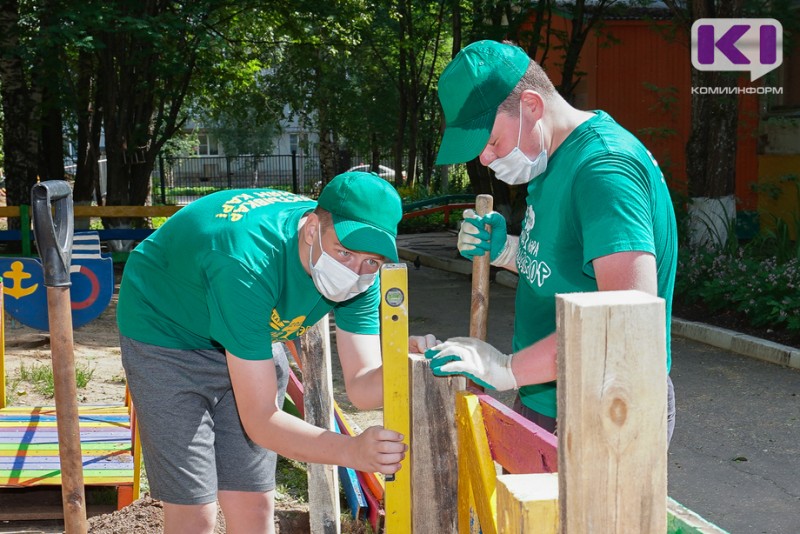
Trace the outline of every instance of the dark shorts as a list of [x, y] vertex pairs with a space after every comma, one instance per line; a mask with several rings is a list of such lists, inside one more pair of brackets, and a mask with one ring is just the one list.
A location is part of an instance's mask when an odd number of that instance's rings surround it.
[[[517, 397], [513, 409], [527, 419], [551, 433], [557, 434], [557, 420], [551, 417], [543, 415], [529, 408], [522, 403], [520, 397]], [[674, 388], [671, 379], [668, 374], [667, 379], [667, 445], [669, 445], [673, 434], [675, 423], [675, 415], [676, 411], [675, 406]]]
[[[144, 463], [152, 497], [169, 503], [189, 505], [215, 502], [218, 490], [264, 492], [275, 489], [276, 453], [260, 447], [248, 438], [241, 424], [236, 406], [224, 351], [170, 349], [143, 343], [121, 336], [122, 361], [136, 414], [141, 439]], [[275, 343], [272, 347], [278, 382], [278, 406], [282, 404], [288, 380], [288, 364], [283, 345]]]

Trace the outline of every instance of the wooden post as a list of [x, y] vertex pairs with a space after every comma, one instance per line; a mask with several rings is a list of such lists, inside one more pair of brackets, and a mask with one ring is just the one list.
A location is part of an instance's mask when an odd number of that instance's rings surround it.
[[[480, 256], [476, 256], [473, 260], [470, 323], [470, 337], [474, 337], [485, 341], [487, 333], [489, 298], [490, 256], [488, 252]], [[475, 210], [479, 216], [485, 215], [493, 210], [493, 199], [491, 195], [482, 194], [476, 197]], [[487, 230], [491, 227], [486, 225]]]
[[456, 534], [458, 522], [458, 447], [455, 417], [455, 393], [466, 388], [466, 379], [460, 375], [446, 378], [434, 377], [430, 370], [430, 361], [421, 355], [410, 355], [411, 375], [411, 446], [413, 491], [412, 496], [412, 532], [417, 533], [433, 532], [441, 534]]
[[[383, 264], [380, 275], [381, 291], [381, 343], [383, 362], [383, 391], [384, 427], [399, 432], [404, 436], [403, 442], [410, 446], [409, 365], [408, 358], [408, 301], [407, 272], [405, 264]], [[407, 454], [401, 463], [402, 467], [397, 473], [386, 477], [385, 498], [385, 534], [405, 534], [409, 532], [411, 524], [411, 455]]]
[[[330, 337], [329, 319], [327, 314], [301, 337], [301, 351], [303, 363], [304, 406], [305, 420], [311, 424], [330, 431], [335, 431], [331, 366]], [[311, 532], [325, 534], [337, 534], [341, 533], [340, 516], [339, 483], [337, 467], [332, 465], [308, 463], [309, 500], [309, 516]]]
[[528, 532], [540, 534], [556, 534], [558, 530], [558, 475], [554, 473], [535, 474], [499, 475], [497, 482], [498, 532], [509, 533], [523, 533]]
[[666, 532], [667, 503], [666, 350], [664, 300], [635, 290], [557, 295], [558, 371], [559, 486], [560, 528], [561, 533], [602, 532]]

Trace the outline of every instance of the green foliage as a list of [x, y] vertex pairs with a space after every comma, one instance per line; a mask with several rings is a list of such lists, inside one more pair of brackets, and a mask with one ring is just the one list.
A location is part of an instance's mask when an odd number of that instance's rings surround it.
[[440, 212], [427, 215], [403, 219], [398, 226], [398, 233], [403, 234], [408, 234], [428, 232], [439, 232], [448, 230], [458, 228], [462, 217], [462, 210], [455, 210], [450, 213], [449, 222], [445, 223], [444, 213]]
[[[744, 314], [755, 327], [769, 325], [774, 328], [800, 332], [800, 218], [795, 210], [790, 221], [768, 214], [774, 222], [774, 230], [765, 230], [747, 243], [737, 239], [733, 220], [727, 227], [728, 238], [725, 243], [720, 243], [716, 237], [717, 246], [692, 248], [681, 240], [675, 290], [675, 294], [691, 302], [701, 301], [713, 311], [733, 310]], [[774, 193], [773, 199], [777, 199], [784, 189], [774, 184], [759, 185], [759, 191], [766, 194]], [[796, 187], [797, 201], [800, 206], [800, 186], [797, 176], [787, 175], [779, 181], [793, 183]], [[679, 225], [682, 219], [678, 211]], [[709, 224], [709, 232], [715, 225]]]
[[701, 301], [713, 311], [734, 310], [742, 313], [748, 317], [754, 326], [769, 326], [800, 332], [800, 259], [794, 258], [781, 263], [775, 256], [760, 258], [749, 247], [740, 247], [735, 253], [728, 253], [711, 250], [682, 248], [679, 252], [678, 272], [675, 289], [676, 295], [684, 296], [689, 302]]

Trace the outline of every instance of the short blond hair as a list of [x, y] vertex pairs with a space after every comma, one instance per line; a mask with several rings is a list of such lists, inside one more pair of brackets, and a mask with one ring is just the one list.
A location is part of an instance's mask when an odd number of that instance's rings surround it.
[[[507, 114], [518, 115], [521, 95], [525, 90], [532, 90], [538, 93], [547, 101], [558, 94], [552, 82], [544, 70], [535, 60], [531, 59], [526, 72], [509, 95], [498, 107], [498, 111], [502, 111]], [[514, 44], [507, 41], [503, 42], [507, 44]]]

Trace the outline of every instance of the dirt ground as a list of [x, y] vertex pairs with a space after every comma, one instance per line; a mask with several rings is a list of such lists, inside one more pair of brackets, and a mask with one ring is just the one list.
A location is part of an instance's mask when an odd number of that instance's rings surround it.
[[[86, 386], [78, 390], [80, 404], [123, 404], [125, 396], [125, 380], [120, 358], [119, 340], [116, 319], [117, 287], [110, 305], [97, 319], [80, 328], [74, 330], [73, 337], [76, 366], [86, 368], [92, 375]], [[39, 365], [50, 365], [50, 353], [49, 334], [29, 328], [6, 316], [5, 321], [5, 347], [8, 405], [52, 405], [54, 401], [36, 391], [30, 383], [19, 380], [21, 366], [26, 369]], [[146, 496], [120, 511], [90, 518], [90, 532], [96, 534], [160, 532], [163, 518], [161, 503]], [[308, 529], [307, 505], [278, 495], [276, 521], [279, 531], [303, 534]], [[334, 352], [333, 368], [335, 398], [354, 424], [362, 429], [382, 422], [382, 411], [357, 412], [347, 400], [337, 360]], [[59, 532], [58, 523], [51, 522], [37, 525], [19, 522], [0, 524], [0, 532]], [[343, 532], [362, 532], [363, 525], [351, 524]], [[221, 512], [217, 532], [224, 533], [224, 519]], [[117, 284], [120, 276], [117, 272]]]

